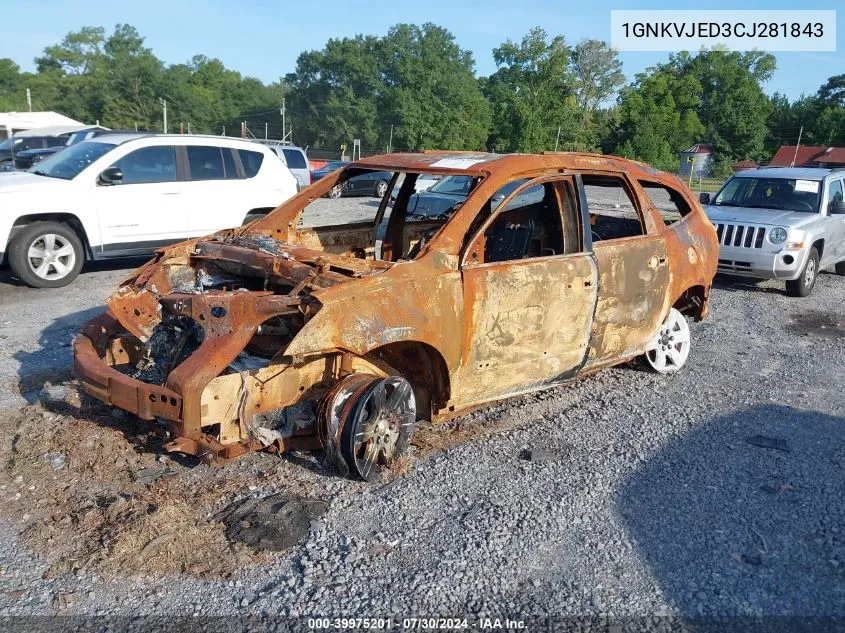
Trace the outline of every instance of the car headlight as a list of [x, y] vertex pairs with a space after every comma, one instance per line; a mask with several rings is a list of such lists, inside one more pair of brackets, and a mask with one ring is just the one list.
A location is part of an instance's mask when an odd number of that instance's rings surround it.
[[37, 154], [33, 156], [32, 163], [33, 165], [39, 163], [43, 160], [44, 160], [45, 156], [40, 154]]
[[768, 239], [772, 244], [777, 245], [783, 244], [787, 239], [788, 234], [786, 229], [781, 227], [776, 227], [771, 229], [768, 235]]

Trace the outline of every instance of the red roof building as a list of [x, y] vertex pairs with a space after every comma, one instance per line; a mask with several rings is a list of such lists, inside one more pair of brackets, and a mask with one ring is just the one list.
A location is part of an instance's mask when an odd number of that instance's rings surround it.
[[845, 147], [833, 147], [801, 146], [796, 150], [796, 146], [781, 146], [770, 162], [768, 166], [797, 167], [830, 167], [845, 166]]
[[759, 164], [751, 159], [745, 159], [732, 163], [731, 167], [734, 172], [738, 172], [758, 168]]

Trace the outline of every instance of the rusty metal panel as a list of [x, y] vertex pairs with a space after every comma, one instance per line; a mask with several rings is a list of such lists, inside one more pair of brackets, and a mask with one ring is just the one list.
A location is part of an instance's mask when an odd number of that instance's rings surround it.
[[658, 330], [669, 308], [667, 292], [669, 281], [669, 267], [665, 241], [659, 234], [598, 242], [593, 246], [599, 272], [599, 296], [592, 331], [589, 358], [585, 366], [585, 370], [614, 360], [625, 359], [643, 352]]
[[458, 395], [454, 402], [467, 405], [497, 398], [504, 395], [571, 378], [580, 367], [586, 355], [593, 312], [596, 302], [596, 268], [591, 256], [581, 254], [468, 266], [464, 266], [464, 285], [465, 303], [463, 363], [456, 383]]

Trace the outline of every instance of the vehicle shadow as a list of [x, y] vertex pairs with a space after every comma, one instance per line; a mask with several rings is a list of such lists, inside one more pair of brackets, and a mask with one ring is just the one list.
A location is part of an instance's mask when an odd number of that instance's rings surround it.
[[779, 294], [786, 295], [784, 287], [773, 287], [761, 285], [771, 280], [763, 279], [757, 279], [739, 276], [735, 276], [719, 273], [714, 279], [713, 286], [714, 288], [731, 292], [746, 291], [773, 294]]
[[66, 315], [58, 317], [39, 333], [38, 340], [39, 348], [34, 351], [18, 350], [12, 356], [19, 363], [18, 374], [18, 392], [30, 404], [39, 400], [42, 389], [47, 385], [57, 385], [72, 379], [72, 341], [82, 327], [105, 310], [105, 306], [97, 306]]
[[[86, 274], [107, 271], [126, 269], [127, 273], [139, 267], [151, 259], [150, 257], [143, 257], [135, 258], [131, 258], [92, 262], [87, 262], [81, 271], [80, 276], [85, 276]], [[7, 266], [0, 269], [0, 283], [4, 283], [12, 286], [29, 287], [15, 276], [11, 269]], [[44, 291], [49, 292], [49, 288]]]
[[648, 563], [666, 598], [692, 626], [701, 617], [726, 616], [740, 627], [726, 630], [832, 630], [809, 616], [838, 617], [837, 626], [845, 626], [845, 455], [845, 418], [769, 403], [713, 419], [666, 446], [635, 472], [620, 489], [616, 500], [619, 513], [640, 556]]

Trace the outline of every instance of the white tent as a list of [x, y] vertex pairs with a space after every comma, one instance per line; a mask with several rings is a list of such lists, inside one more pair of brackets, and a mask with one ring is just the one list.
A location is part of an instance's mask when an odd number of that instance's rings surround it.
[[0, 114], [0, 140], [7, 138], [18, 132], [33, 131], [43, 131], [47, 134], [59, 134], [76, 130], [85, 125], [70, 118], [55, 112], [9, 112]]

